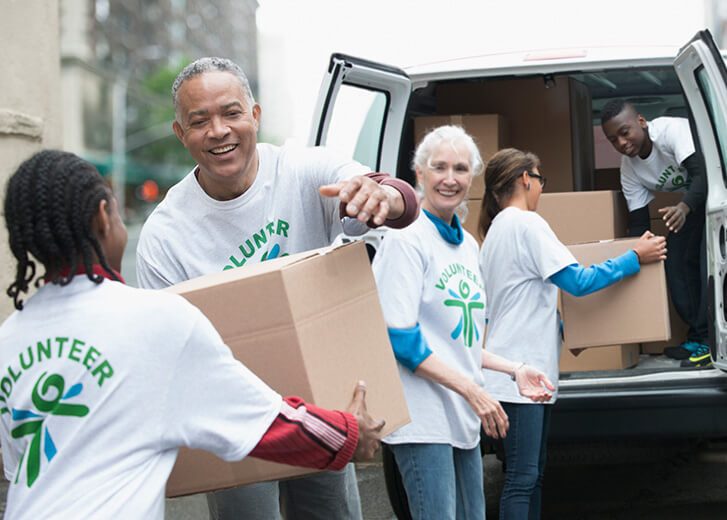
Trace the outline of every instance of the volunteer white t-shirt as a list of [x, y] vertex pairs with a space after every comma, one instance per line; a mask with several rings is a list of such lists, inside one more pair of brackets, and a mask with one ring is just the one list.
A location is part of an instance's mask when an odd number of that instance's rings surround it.
[[207, 450], [226, 460], [240, 460], [252, 450], [279, 413], [282, 398], [237, 361], [203, 313], [177, 295], [131, 288], [109, 280], [97, 285], [78, 274], [68, 286], [47, 285], [36, 293], [0, 327], [0, 429], [5, 477], [10, 481], [6, 513], [9, 518], [164, 518], [164, 487], [181, 445]]
[[[418, 322], [429, 347], [444, 363], [482, 385], [482, 343], [484, 331], [485, 299], [477, 262], [477, 245], [473, 237], [465, 231], [464, 242], [458, 246], [446, 242], [440, 235], [432, 221], [422, 212], [416, 221], [405, 229], [388, 231], [374, 259], [373, 268], [384, 316], [388, 326], [392, 328], [410, 328]], [[399, 370], [411, 419], [410, 423], [385, 438], [385, 442], [392, 444], [411, 443], [445, 443], [461, 449], [472, 449], [479, 441], [480, 421], [462, 396], [440, 385], [414, 374], [399, 363]]]
[[338, 157], [326, 149], [289, 146], [280, 147], [258, 143], [259, 167], [255, 181], [247, 191], [233, 200], [217, 201], [203, 191], [193, 171], [171, 189], [144, 224], [137, 249], [137, 275], [141, 287], [161, 288], [203, 275], [329, 245], [342, 230], [338, 211], [339, 199], [322, 197], [317, 190], [320, 186], [340, 181], [372, 171], [358, 163]]
[[687, 191], [691, 181], [685, 168], [681, 166], [682, 162], [696, 151], [695, 149], [688, 120], [684, 118], [661, 117], [648, 122], [648, 131], [653, 144], [652, 150], [647, 158], [621, 156], [621, 184], [630, 212], [646, 206], [654, 197], [653, 192]]
[[[495, 217], [483, 243], [480, 255], [480, 265], [488, 303], [488, 329], [485, 347], [488, 351], [517, 362], [524, 362], [543, 371], [557, 387], [559, 371], [560, 339], [560, 325], [557, 310], [557, 287], [547, 279], [565, 267], [578, 262], [571, 253], [557, 238], [545, 220], [535, 212], [508, 207]], [[519, 394], [516, 383], [507, 374], [485, 370], [485, 389], [500, 401], [515, 403], [532, 403]], [[551, 402], [556, 402], [557, 390]]]

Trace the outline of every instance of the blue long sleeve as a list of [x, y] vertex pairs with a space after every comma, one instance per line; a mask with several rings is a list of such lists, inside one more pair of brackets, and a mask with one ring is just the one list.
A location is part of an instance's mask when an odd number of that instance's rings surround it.
[[388, 328], [388, 333], [393, 349], [395, 357], [400, 363], [413, 372], [432, 352], [421, 332], [420, 325], [417, 323], [414, 327], [403, 329]]
[[638, 273], [640, 269], [638, 257], [635, 251], [631, 250], [621, 256], [610, 259], [602, 263], [586, 268], [578, 264], [571, 264], [551, 276], [549, 280], [562, 290], [577, 297], [585, 296], [607, 287], [627, 277]]

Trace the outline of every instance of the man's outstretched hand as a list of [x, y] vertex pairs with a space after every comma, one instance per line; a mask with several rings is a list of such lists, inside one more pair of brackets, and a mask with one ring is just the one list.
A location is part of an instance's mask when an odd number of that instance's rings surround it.
[[376, 226], [383, 225], [386, 220], [399, 217], [403, 209], [399, 208], [398, 214], [392, 215], [392, 206], [402, 206], [401, 196], [397, 190], [388, 186], [383, 186], [366, 176], [360, 175], [338, 183], [321, 186], [319, 190], [320, 194], [326, 197], [338, 197], [340, 201], [346, 204], [345, 209], [347, 215], [366, 224], [371, 218]]

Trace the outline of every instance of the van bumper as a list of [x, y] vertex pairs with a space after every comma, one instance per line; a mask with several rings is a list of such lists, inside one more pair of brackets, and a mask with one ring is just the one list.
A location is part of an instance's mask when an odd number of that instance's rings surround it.
[[727, 437], [727, 375], [717, 370], [686, 373], [678, 379], [634, 381], [609, 382], [603, 379], [586, 381], [586, 384], [561, 384], [558, 400], [554, 406], [550, 431], [550, 442], [559, 442], [622, 438], [710, 438]]

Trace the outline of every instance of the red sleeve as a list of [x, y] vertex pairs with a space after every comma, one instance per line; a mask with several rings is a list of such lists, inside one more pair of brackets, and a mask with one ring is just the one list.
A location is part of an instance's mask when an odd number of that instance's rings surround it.
[[345, 412], [327, 410], [304, 402], [300, 397], [284, 397], [280, 413], [263, 436], [257, 445], [251, 452], [251, 456], [278, 463], [319, 469], [340, 470], [351, 460], [358, 443], [358, 423], [353, 415]]
[[[383, 225], [393, 228], [398, 229], [404, 228], [411, 224], [417, 217], [419, 213], [419, 203], [417, 195], [413, 187], [405, 181], [391, 176], [389, 174], [377, 172], [373, 172], [365, 175], [381, 185], [391, 186], [401, 193], [405, 209], [401, 216], [395, 219], [387, 219]], [[339, 212], [342, 219], [345, 215], [345, 203], [341, 203]], [[371, 218], [367, 224], [371, 228], [377, 227]]]

